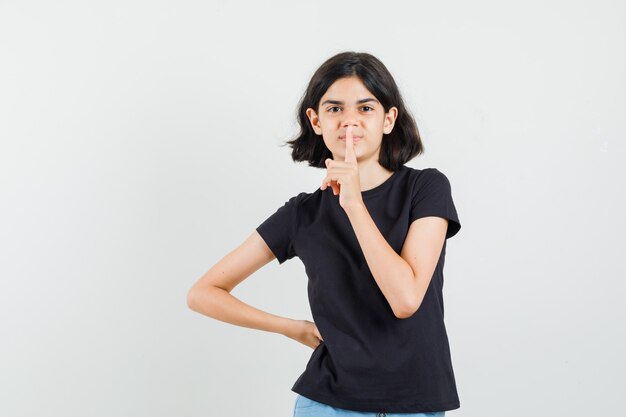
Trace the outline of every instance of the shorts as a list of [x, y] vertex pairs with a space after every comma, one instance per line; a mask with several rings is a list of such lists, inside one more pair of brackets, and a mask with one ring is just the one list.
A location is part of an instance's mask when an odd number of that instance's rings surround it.
[[445, 417], [445, 411], [434, 412], [402, 413], [371, 412], [355, 411], [338, 408], [315, 401], [299, 394], [297, 396], [294, 407], [293, 417], [381, 417]]

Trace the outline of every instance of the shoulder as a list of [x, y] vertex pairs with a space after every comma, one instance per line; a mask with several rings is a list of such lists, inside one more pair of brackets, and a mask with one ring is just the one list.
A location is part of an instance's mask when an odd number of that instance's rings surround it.
[[293, 197], [294, 201], [294, 205], [300, 208], [304, 207], [317, 206], [319, 205], [323, 195], [323, 191], [317, 186], [316, 190], [310, 192], [304, 191], [299, 193]]
[[409, 167], [410, 173], [410, 177], [417, 186], [427, 185], [430, 184], [434, 185], [438, 184], [445, 185], [449, 185], [450, 183], [448, 178], [442, 171], [437, 168], [431, 167], [420, 169]]
[[319, 195], [319, 188], [318, 191], [314, 192], [309, 192], [303, 191], [299, 193], [293, 197], [292, 198], [296, 206], [301, 206], [315, 199], [316, 196]]
[[451, 195], [452, 191], [451, 183], [448, 178], [443, 172], [438, 169], [433, 167], [430, 167], [419, 170], [415, 170], [411, 184], [412, 185], [411, 194], [414, 201], [422, 200], [430, 197]]
[[297, 194], [293, 195], [286, 200], [280, 210], [282, 210], [286, 213], [289, 213], [292, 218], [298, 219], [299, 215], [303, 212], [311, 211], [311, 207], [315, 205], [316, 197], [320, 193], [314, 192], [310, 192], [302, 191]]
[[284, 205], [289, 207], [291, 208], [295, 208], [302, 204], [302, 202], [308, 198], [313, 193], [304, 192], [300, 192], [299, 194], [293, 195], [286, 200], [284, 204]]

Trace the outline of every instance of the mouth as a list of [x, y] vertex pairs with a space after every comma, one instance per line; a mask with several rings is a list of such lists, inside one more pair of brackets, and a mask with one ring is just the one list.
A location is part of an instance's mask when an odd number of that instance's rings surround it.
[[[359, 142], [362, 138], [363, 137], [357, 136], [353, 136], [353, 142], [355, 143]], [[341, 136], [343, 137], [340, 137], [340, 140], [344, 142], [346, 141], [346, 137], [345, 136]]]

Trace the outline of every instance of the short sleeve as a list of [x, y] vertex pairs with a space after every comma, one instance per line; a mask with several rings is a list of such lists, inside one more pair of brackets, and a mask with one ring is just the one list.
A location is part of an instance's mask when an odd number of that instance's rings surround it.
[[293, 243], [295, 221], [296, 201], [298, 196], [294, 196], [287, 201], [257, 227], [256, 230], [266, 243], [280, 264], [296, 256]]
[[452, 237], [460, 230], [461, 226], [451, 193], [451, 186], [447, 177], [441, 172], [435, 168], [428, 168], [423, 170], [416, 176], [411, 203], [410, 223], [419, 218], [429, 216], [438, 216], [448, 219], [448, 227], [446, 235], [446, 239]]

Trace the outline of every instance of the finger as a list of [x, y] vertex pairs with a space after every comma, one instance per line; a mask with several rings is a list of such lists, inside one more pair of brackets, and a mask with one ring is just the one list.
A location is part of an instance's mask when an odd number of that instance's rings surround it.
[[329, 187], [330, 187], [336, 196], [339, 191], [339, 189], [336, 180], [330, 179], [329, 175], [323, 179], [322, 185], [319, 189], [324, 190]]
[[[331, 187], [334, 195], [338, 195], [339, 194], [341, 189], [341, 185], [338, 182], [338, 178], [333, 180], [331, 172], [327, 172], [327, 176], [322, 180], [322, 185], [320, 188], [321, 190], [325, 190], [326, 188]], [[329, 165], [330, 161], [334, 161], [330, 158], [325, 160], [326, 166], [327, 164], [328, 169], [330, 169]]]
[[340, 186], [337, 182], [336, 180], [331, 180], [329, 181], [324, 181], [323, 185], [321, 186], [321, 190], [324, 190], [329, 187], [333, 190], [333, 194], [338, 195], [340, 191]]
[[327, 170], [326, 177], [322, 180], [322, 184], [320, 188], [321, 190], [325, 190], [329, 184], [328, 178], [328, 174], [329, 162], [333, 159], [331, 158], [326, 158], [325, 161], [324, 161], [327, 168]]
[[330, 179], [327, 175], [322, 181], [322, 184], [320, 188], [322, 190], [324, 190], [330, 186], [331, 187], [332, 187], [335, 180]]
[[346, 132], [346, 139], [345, 158], [345, 162], [356, 162], [356, 156], [354, 151], [354, 147], [352, 133], [352, 126], [348, 126]]

